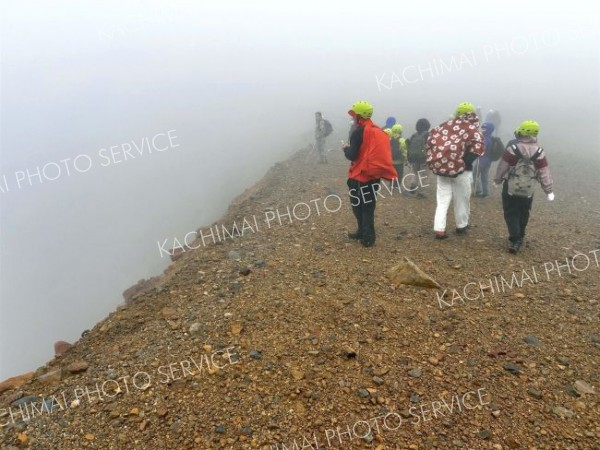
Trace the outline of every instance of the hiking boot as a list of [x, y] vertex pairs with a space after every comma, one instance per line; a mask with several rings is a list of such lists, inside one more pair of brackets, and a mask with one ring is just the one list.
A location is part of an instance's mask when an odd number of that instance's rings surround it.
[[376, 241], [372, 240], [361, 239], [360, 241], [363, 246], [366, 247], [372, 247]]
[[519, 250], [521, 246], [521, 242], [519, 241], [514, 241], [516, 242], [511, 242], [508, 249], [509, 251], [509, 253], [514, 254], [518, 253]]
[[446, 233], [444, 232], [435, 232], [435, 239], [440, 240], [446, 239], [448, 237]]
[[468, 224], [467, 226], [460, 228], [456, 228], [456, 234], [459, 235], [465, 235], [467, 234]]
[[362, 239], [362, 233], [358, 232], [353, 233], [349, 233], [347, 234], [348, 238], [354, 240], [358, 240]]

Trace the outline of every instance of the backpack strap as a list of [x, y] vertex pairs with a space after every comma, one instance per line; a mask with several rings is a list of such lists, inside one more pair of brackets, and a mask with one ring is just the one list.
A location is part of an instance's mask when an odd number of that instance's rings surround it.
[[537, 159], [541, 154], [543, 150], [541, 147], [538, 147], [535, 152], [531, 157], [530, 160], [533, 161]]
[[518, 147], [518, 145], [516, 144], [512, 144], [511, 147], [515, 155], [518, 159], [522, 159], [524, 158], [522, 153]]
[[538, 146], [536, 150], [532, 156], [528, 158], [525, 158], [524, 156], [518, 147], [517, 144], [512, 144], [511, 147], [513, 150], [518, 159], [525, 159], [530, 160], [528, 161], [533, 161], [540, 157], [541, 153], [543, 152], [543, 148], [539, 147]]

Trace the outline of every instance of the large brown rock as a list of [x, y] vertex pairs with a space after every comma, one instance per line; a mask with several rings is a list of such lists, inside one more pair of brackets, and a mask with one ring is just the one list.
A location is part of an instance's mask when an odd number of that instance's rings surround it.
[[159, 277], [152, 277], [148, 279], [141, 279], [134, 285], [125, 290], [122, 294], [126, 304], [130, 303], [132, 301], [137, 297], [153, 288], [159, 284]]
[[386, 274], [389, 279], [395, 284], [400, 284], [439, 289], [441, 286], [418, 267], [411, 261], [405, 257], [405, 261], [402, 262], [388, 270]]
[[36, 379], [38, 382], [52, 386], [56, 385], [61, 381], [62, 377], [62, 372], [61, 368], [56, 370], [50, 371], [38, 376]]
[[87, 370], [89, 366], [89, 363], [85, 361], [81, 360], [80, 361], [76, 361], [70, 364], [66, 367], [66, 369], [69, 373], [74, 374], [83, 372]]
[[54, 343], [54, 348], [55, 356], [60, 356], [64, 354], [68, 349], [72, 347], [72, 344], [69, 343], [65, 341], [58, 341]]

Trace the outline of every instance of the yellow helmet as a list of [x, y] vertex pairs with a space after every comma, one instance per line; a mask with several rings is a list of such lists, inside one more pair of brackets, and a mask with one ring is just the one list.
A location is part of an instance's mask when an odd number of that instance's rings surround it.
[[353, 104], [348, 113], [353, 116], [357, 115], [363, 118], [368, 119], [372, 118], [373, 110], [373, 106], [369, 103], [365, 101], [360, 101]]
[[540, 126], [536, 121], [528, 120], [521, 123], [516, 129], [516, 133], [524, 137], [530, 137], [537, 136], [540, 130]]
[[398, 136], [401, 136], [403, 132], [403, 126], [400, 124], [394, 124], [391, 129], [392, 133]]
[[455, 117], [459, 117], [466, 114], [473, 113], [475, 112], [475, 107], [472, 103], [468, 102], [461, 102], [457, 107], [455, 113]]

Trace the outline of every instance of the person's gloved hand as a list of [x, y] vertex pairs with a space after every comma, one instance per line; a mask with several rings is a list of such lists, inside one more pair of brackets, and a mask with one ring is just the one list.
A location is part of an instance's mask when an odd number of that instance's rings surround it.
[[548, 193], [547, 195], [547, 199], [550, 201], [552, 201], [556, 198], [555, 197], [554, 193]]

